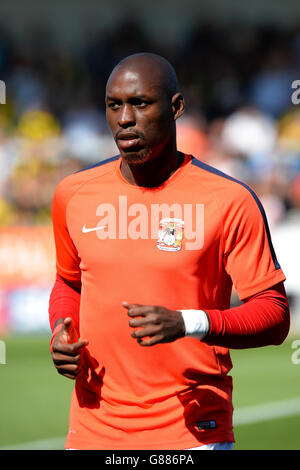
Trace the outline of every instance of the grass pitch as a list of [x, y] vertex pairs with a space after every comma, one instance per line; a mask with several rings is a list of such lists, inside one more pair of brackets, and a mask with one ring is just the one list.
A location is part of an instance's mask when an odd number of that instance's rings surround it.
[[[0, 449], [63, 449], [65, 436], [67, 432], [70, 398], [74, 382], [61, 376], [55, 371], [49, 351], [49, 336], [24, 336], [3, 337], [6, 348], [6, 364], [0, 364], [0, 385], [1, 389], [0, 412], [1, 421], [0, 432]], [[288, 405], [292, 398], [300, 401], [300, 364], [293, 364], [292, 359], [293, 350], [291, 346], [294, 338], [288, 338], [282, 346], [243, 350], [232, 350], [231, 355], [234, 366], [231, 373], [234, 383], [234, 406], [238, 417], [239, 410], [251, 407], [249, 415], [253, 422], [245, 422], [235, 425], [236, 444], [234, 448], [238, 450], [300, 450], [300, 406], [285, 413], [285, 401]], [[256, 405], [271, 404], [262, 417]]]

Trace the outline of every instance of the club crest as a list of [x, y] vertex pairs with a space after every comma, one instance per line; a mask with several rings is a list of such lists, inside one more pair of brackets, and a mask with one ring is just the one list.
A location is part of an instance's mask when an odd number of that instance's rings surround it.
[[166, 251], [178, 251], [181, 249], [184, 232], [184, 223], [181, 219], [169, 218], [165, 218], [160, 221], [158, 235], [158, 239], [156, 245], [158, 249]]

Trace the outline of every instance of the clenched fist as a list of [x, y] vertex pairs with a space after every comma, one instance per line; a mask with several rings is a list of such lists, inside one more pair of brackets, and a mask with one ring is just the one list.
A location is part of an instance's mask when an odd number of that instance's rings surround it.
[[173, 342], [177, 339], [185, 336], [185, 326], [181, 311], [170, 310], [162, 306], [149, 306], [134, 304], [123, 302], [122, 304], [128, 311], [128, 316], [130, 317], [129, 326], [133, 328], [132, 337], [137, 339], [141, 346], [150, 346], [161, 343]]

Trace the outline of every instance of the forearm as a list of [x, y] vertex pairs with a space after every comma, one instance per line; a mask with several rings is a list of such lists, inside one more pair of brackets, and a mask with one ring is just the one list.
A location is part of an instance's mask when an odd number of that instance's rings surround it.
[[73, 286], [67, 281], [57, 274], [56, 276], [56, 280], [50, 295], [49, 306], [49, 321], [52, 332], [56, 326], [63, 321], [64, 318], [71, 317], [73, 321], [74, 326], [79, 336], [79, 320], [80, 298], [80, 292], [79, 285], [75, 285]]
[[289, 307], [283, 283], [279, 283], [271, 288], [257, 294], [246, 300], [243, 305], [225, 310], [181, 310], [185, 325], [186, 332], [186, 336], [197, 338], [211, 345], [220, 346], [235, 349], [240, 349], [264, 346], [275, 344], [281, 344], [288, 334], [290, 322], [289, 315]]
[[203, 340], [207, 344], [236, 349], [240, 349], [281, 344], [287, 336], [290, 324], [289, 313], [289, 307], [283, 283], [281, 283], [248, 299], [243, 305], [222, 311], [220, 310], [205, 310], [209, 318], [209, 332]]

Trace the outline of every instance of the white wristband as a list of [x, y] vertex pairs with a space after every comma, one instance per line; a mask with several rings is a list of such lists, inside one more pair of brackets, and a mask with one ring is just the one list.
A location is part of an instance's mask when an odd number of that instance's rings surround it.
[[182, 314], [185, 325], [185, 329], [186, 331], [185, 336], [196, 338], [201, 340], [205, 337], [209, 330], [209, 321], [207, 315], [204, 311], [200, 310], [195, 310], [192, 309], [188, 310], [180, 310]]

